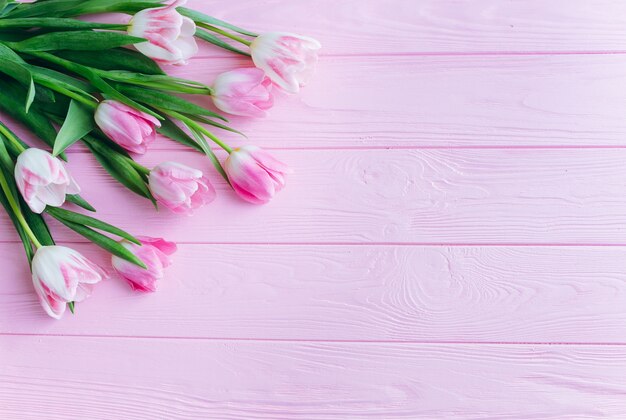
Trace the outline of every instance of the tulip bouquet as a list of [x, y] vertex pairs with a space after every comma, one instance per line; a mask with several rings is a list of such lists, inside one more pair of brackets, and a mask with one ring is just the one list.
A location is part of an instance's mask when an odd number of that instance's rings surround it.
[[[113, 270], [135, 290], [154, 291], [177, 246], [163, 239], [136, 236], [87, 214], [96, 211], [80, 194], [80, 183], [67, 171], [65, 151], [80, 141], [107, 173], [133, 193], [175, 213], [188, 214], [213, 201], [217, 193], [203, 171], [175, 162], [165, 162], [148, 169], [134, 160], [134, 156], [147, 153], [157, 134], [203, 153], [240, 198], [255, 205], [269, 202], [284, 186], [289, 167], [258, 147], [249, 145], [233, 149], [214, 133], [216, 129], [239, 133], [221, 113], [262, 118], [273, 105], [276, 90], [297, 93], [311, 75], [320, 45], [315, 39], [287, 33], [266, 33], [260, 35], [183, 6], [185, 1], [143, 0], [39, 0], [28, 3], [0, 0], [0, 109], [41, 139], [45, 147], [31, 147], [0, 121], [0, 200], [23, 244], [32, 273], [34, 288], [46, 313], [59, 319], [68, 308], [74, 313], [75, 304], [90, 295], [94, 285], [108, 276], [108, 272], [76, 251], [56, 244], [46, 221], [52, 218], [110, 253]], [[251, 59], [249, 66], [225, 72], [212, 81], [197, 81], [168, 76], [167, 65], [185, 65], [198, 51], [198, 42], [205, 42]], [[89, 16], [112, 12], [129, 15], [128, 24], [89, 22]], [[209, 109], [175, 94], [210, 96], [217, 110]], [[213, 147], [224, 149], [228, 158], [221, 162]], [[67, 209], [66, 203], [82, 208], [84, 212]]]

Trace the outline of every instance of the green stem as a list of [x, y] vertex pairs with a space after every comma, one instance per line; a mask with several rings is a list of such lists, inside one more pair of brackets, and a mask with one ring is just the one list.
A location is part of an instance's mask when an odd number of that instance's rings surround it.
[[15, 137], [3, 124], [0, 124], [0, 134], [4, 135], [7, 139], [13, 143], [17, 149], [21, 152], [25, 151], [26, 149]]
[[24, 229], [26, 233], [36, 248], [41, 248], [42, 244], [38, 240], [36, 236], [28, 224], [23, 215], [19, 205], [14, 196], [8, 183], [3, 171], [0, 171], [0, 185], [7, 198], [12, 209], [17, 219]]
[[117, 74], [104, 70], [81, 65], [46, 52], [42, 52], [28, 51], [27, 54], [50, 62], [58, 65], [89, 80], [89, 73], [94, 74], [104, 79], [141, 86], [148, 87], [180, 93], [196, 94], [201, 95], [212, 94], [212, 90], [208, 86], [202, 87], [185, 86], [184, 84], [180, 83], [173, 79], [160, 81], [154, 80], [140, 80], [134, 79], [127, 74]]
[[173, 117], [180, 120], [189, 126], [203, 133], [223, 149], [230, 154], [234, 150], [226, 144], [208, 130], [193, 120], [179, 113], [174, 111], [157, 108], [160, 111]]
[[41, 80], [37, 80], [38, 84], [45, 86], [57, 92], [77, 101], [77, 102], [81, 103], [94, 110], [98, 108], [98, 103], [94, 101], [90, 100], [82, 95], [65, 88], [56, 85], [52, 83], [48, 83]]
[[251, 41], [249, 41], [243, 38], [225, 31], [221, 29], [211, 25], [201, 22], [196, 22], [198, 26], [199, 26], [205, 29], [215, 32], [233, 40], [241, 43], [247, 46], [251, 46]]
[[140, 173], [147, 175], [149, 175], [151, 171], [150, 170], [150, 169], [138, 163], [133, 159], [131, 158], [127, 158], [127, 159], [131, 166], [132, 166]]

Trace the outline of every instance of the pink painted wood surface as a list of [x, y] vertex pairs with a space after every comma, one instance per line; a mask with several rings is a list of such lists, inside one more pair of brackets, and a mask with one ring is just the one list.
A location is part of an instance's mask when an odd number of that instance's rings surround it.
[[[134, 298], [127, 285], [117, 278], [100, 285], [88, 304], [80, 305], [79, 315], [56, 323], [39, 310], [20, 251], [12, 244], [0, 244], [0, 252], [10, 264], [0, 282], [0, 333], [23, 334], [170, 337], [228, 339], [406, 341], [415, 342], [509, 342], [626, 343], [626, 260], [624, 247], [485, 247], [335, 246], [183, 245], [158, 294]], [[82, 245], [80, 250], [99, 262], [105, 263], [101, 253]]]
[[[206, 169], [219, 190], [217, 202], [188, 219], [158, 212], [111, 181], [80, 146], [70, 151], [70, 165], [101, 217], [139, 234], [160, 235], [182, 243], [158, 294], [138, 296], [116, 278], [99, 286], [94, 297], [78, 306], [78, 315], [54, 323], [38, 308], [20, 250], [3, 214], [0, 223], [0, 419], [203, 419], [626, 418], [626, 252], [626, 76], [626, 3], [615, 1], [392, 0], [388, 1], [326, 0], [219, 1], [190, 0], [189, 5], [255, 30], [282, 29], [308, 34], [323, 41], [324, 51], [316, 77], [300, 96], [281, 97], [268, 120], [233, 119], [233, 125], [297, 169], [285, 191], [267, 207], [252, 207], [237, 200], [202, 157], [162, 140], [142, 161], [150, 166], [167, 158]], [[207, 45], [190, 65], [173, 72], [209, 83], [217, 73], [246, 62]], [[104, 263], [105, 254], [52, 223], [56, 237]], [[237, 136], [224, 135], [230, 142], [243, 143]]]
[[0, 374], [0, 406], [7, 418], [63, 420], [71, 418], [160, 420], [293, 419], [474, 419], [621, 418], [626, 410], [626, 355], [621, 347], [605, 346], [468, 345], [328, 343], [146, 339], [60, 338], [14, 337], [0, 347], [6, 354]]
[[[196, 212], [195, 217], [182, 218], [164, 211], [156, 214], [149, 201], [133, 196], [102, 171], [91, 155], [80, 153], [70, 155], [70, 168], [79, 173], [83, 184], [92, 188], [83, 194], [111, 221], [121, 227], [151, 235], [162, 235], [176, 241], [190, 243], [335, 243], [498, 244], [626, 244], [626, 173], [624, 169], [626, 149], [524, 149], [488, 148], [482, 149], [427, 150], [317, 150], [275, 151], [276, 155], [296, 169], [286, 189], [268, 206], [256, 207], [240, 201], [210, 168], [210, 163], [202, 155], [189, 152], [155, 151], [140, 160], [149, 166], [167, 160], [183, 161], [209, 171], [220, 193], [214, 204]], [[14, 240], [7, 217], [2, 215], [0, 240]], [[73, 241], [82, 239], [59, 227], [57, 238]], [[137, 210], [141, 211], [141, 226], [137, 225]]]
[[[313, 34], [324, 44], [326, 55], [369, 55], [465, 53], [558, 52], [605, 52], [626, 50], [626, 4], [620, 1], [604, 0], [552, 0], [548, 2], [541, 0], [402, 0], [380, 1], [328, 0], [265, 0], [260, 8], [258, 0], [244, 0], [225, 2], [217, 0], [189, 0], [188, 5], [208, 12], [218, 17], [260, 32], [275, 28], [281, 28], [288, 31]], [[202, 52], [205, 56], [224, 55], [222, 51], [208, 45]]]
[[[232, 117], [233, 124], [245, 132], [255, 144], [275, 149], [381, 148], [519, 146], [549, 147], [568, 146], [626, 146], [626, 120], [626, 103], [622, 94], [626, 89], [626, 75], [621, 69], [626, 67], [626, 55], [422, 56], [397, 56], [391, 57], [375, 56], [362, 57], [322, 57], [315, 77], [299, 96], [279, 96], [269, 120], [260, 120]], [[233, 58], [197, 59], [194, 65], [175, 69], [177, 75], [210, 83], [217, 74], [234, 66], [247, 64], [246, 60]], [[174, 142], [163, 140], [155, 143], [154, 150], [185, 150]], [[246, 143], [240, 136], [220, 132], [221, 136], [236, 144]], [[210, 98], [198, 100], [210, 108]]]

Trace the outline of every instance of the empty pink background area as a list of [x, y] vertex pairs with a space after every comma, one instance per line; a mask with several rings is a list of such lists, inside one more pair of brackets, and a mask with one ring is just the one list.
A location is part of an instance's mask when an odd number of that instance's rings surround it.
[[[318, 38], [324, 44], [315, 78], [298, 96], [281, 95], [267, 120], [232, 118], [232, 125], [294, 168], [288, 187], [266, 206], [251, 206], [237, 199], [203, 156], [160, 138], [141, 162], [148, 166], [170, 159], [203, 169], [217, 186], [218, 200], [187, 219], [154, 210], [148, 201], [132, 195], [106, 175], [83, 146], [69, 152], [70, 167], [101, 218], [139, 235], [161, 236], [179, 243], [179, 251], [157, 294], [136, 294], [116, 278], [100, 284], [93, 296], [60, 322], [47, 318], [35, 296], [23, 252], [5, 214], [0, 215], [0, 418], [9, 420], [404, 419], [515, 419], [626, 418], [626, 2], [617, 0], [190, 0], [188, 5], [255, 31], [284, 30]], [[206, 44], [188, 66], [167, 70], [209, 84], [218, 73], [250, 62]], [[106, 254], [51, 221], [57, 240], [105, 264]], [[246, 140], [228, 132], [221, 136], [237, 146]]]

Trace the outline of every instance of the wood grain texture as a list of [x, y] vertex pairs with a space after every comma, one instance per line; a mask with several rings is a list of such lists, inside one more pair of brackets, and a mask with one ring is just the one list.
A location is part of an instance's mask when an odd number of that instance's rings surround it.
[[[20, 251], [14, 244], [1, 244], [0, 252], [7, 267], [0, 281], [0, 333], [165, 337], [295, 340], [340, 340], [438, 342], [531, 342], [626, 343], [626, 248], [600, 247], [535, 248], [531, 247], [456, 247], [332, 246], [182, 245], [158, 292], [144, 296], [132, 292], [121, 280], [114, 278], [98, 287], [93, 297], [77, 306], [77, 316], [67, 315], [61, 323], [48, 319], [39, 307]], [[109, 265], [93, 247], [81, 246], [79, 250], [95, 260]]]
[[[299, 96], [279, 95], [269, 117], [265, 119], [231, 118], [231, 125], [249, 135], [251, 142], [265, 147], [286, 149], [301, 148], [429, 147], [526, 146], [550, 147], [563, 146], [626, 146], [626, 102], [623, 94], [626, 90], [626, 55], [560, 55], [556, 56], [364, 57], [335, 57], [322, 59], [315, 77]], [[210, 83], [217, 74], [239, 65], [249, 65], [248, 61], [235, 59], [198, 59], [189, 66], [175, 69], [177, 75]], [[155, 150], [183, 150], [175, 142], [160, 140], [154, 146]], [[216, 130], [222, 137], [236, 145], [247, 142], [242, 137]], [[211, 99], [196, 98], [198, 103], [211, 107]]]
[[[310, 35], [320, 40], [324, 46], [324, 53], [333, 55], [421, 53], [548, 52], [607, 51], [626, 51], [626, 6], [623, 2], [607, 0], [553, 0], [549, 2], [538, 0], [516, 0], [512, 1], [490, 0], [406, 0], [380, 1], [336, 0], [265, 0], [262, 7], [254, 0], [223, 2], [215, 0], [190, 0], [188, 6], [204, 10], [218, 17], [256, 31], [288, 31]], [[208, 45], [201, 53], [206, 56], [223, 55], [221, 51]]]
[[113, 416], [127, 420], [250, 419], [418, 419], [446, 418], [463, 419], [489, 418], [510, 419], [605, 418], [618, 419], [626, 416], [626, 356], [621, 346], [554, 346], [430, 345], [339, 343], [244, 342], [192, 340], [2, 337], [0, 343], [0, 416], [5, 418], [63, 420], [70, 418], [109, 419]]
[[[85, 197], [99, 209], [106, 220], [139, 234], [167, 237], [178, 242], [197, 243], [358, 243], [362, 242], [436, 244], [626, 244], [626, 175], [624, 168], [626, 149], [605, 150], [601, 149], [479, 149], [475, 150], [356, 150], [276, 151], [276, 156], [296, 168], [287, 188], [269, 205], [260, 207], [247, 204], [238, 199], [215, 173], [210, 174], [219, 191], [218, 199], [189, 218], [182, 218], [165, 211], [156, 213], [149, 202], [131, 194], [105, 174], [88, 154], [71, 155], [70, 164], [85, 189]], [[208, 171], [211, 163], [197, 153], [160, 151], [147, 155], [143, 161], [149, 166], [167, 160], [180, 161]], [[4, 214], [1, 219], [0, 240], [16, 240]], [[62, 241], [79, 239], [55, 224], [55, 236]], [[143, 222], [137, 226], [138, 214]]]
[[[135, 233], [162, 236], [182, 243], [158, 294], [138, 296], [116, 278], [99, 285], [93, 297], [78, 306], [78, 314], [57, 323], [45, 317], [35, 300], [25, 262], [4, 214], [0, 221], [0, 418], [13, 420], [364, 419], [626, 419], [626, 211], [626, 100], [626, 2], [607, 0], [392, 0], [388, 1], [326, 0], [209, 1], [190, 0], [188, 5], [255, 30], [287, 30], [317, 37], [325, 45], [315, 79], [297, 96], [280, 95], [268, 120], [232, 119], [232, 125], [297, 169], [287, 188], [269, 206], [255, 207], [239, 202], [202, 157], [160, 140], [142, 161], [150, 166], [165, 160], [177, 160], [207, 171], [218, 187], [219, 199], [189, 219], [158, 212], [111, 181], [80, 146], [70, 152], [70, 168], [103, 218]], [[205, 44], [190, 66], [167, 70], [210, 84], [217, 73], [251, 63]], [[103, 263], [105, 254], [53, 223], [57, 238]], [[226, 134], [222, 137], [238, 145], [243, 140]]]

